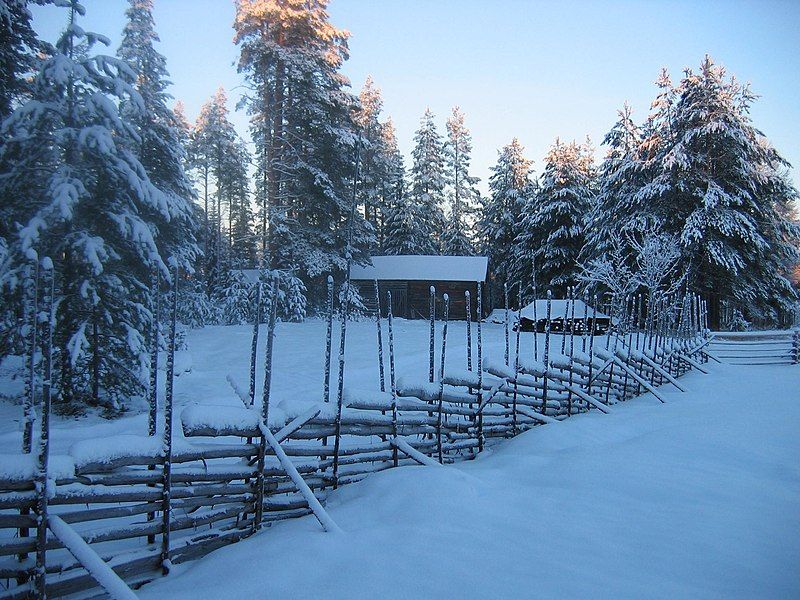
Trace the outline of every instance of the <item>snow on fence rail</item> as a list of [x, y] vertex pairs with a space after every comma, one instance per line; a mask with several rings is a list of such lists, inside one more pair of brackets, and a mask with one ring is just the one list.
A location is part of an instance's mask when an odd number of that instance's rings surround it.
[[[109, 569], [133, 587], [168, 572], [171, 565], [191, 560], [250, 535], [266, 524], [314, 513], [327, 531], [339, 530], [322, 507], [330, 491], [379, 471], [401, 465], [444, 464], [472, 458], [495, 439], [501, 439], [590, 410], [613, 412], [613, 405], [666, 383], [682, 389], [676, 378], [708, 361], [705, 307], [698, 299], [686, 298], [660, 303], [645, 317], [639, 300], [627, 299], [628, 313], [612, 336], [595, 339], [594, 334], [566, 332], [551, 344], [548, 309], [545, 350], [526, 357], [506, 352], [504, 361], [483, 357], [481, 323], [475, 322], [476, 337], [467, 328], [467, 369], [441, 371], [425, 380], [395, 377], [393, 315], [387, 314], [390, 386], [388, 391], [343, 388], [337, 402], [324, 402], [278, 426], [267, 429], [271, 343], [265, 358], [266, 385], [261, 407], [254, 406], [254, 367], [248, 396], [233, 379], [228, 380], [243, 401], [243, 407], [190, 406], [178, 417], [183, 436], [156, 436], [152, 421], [147, 435], [86, 440], [72, 446], [69, 456], [49, 456], [46, 403], [38, 410], [42, 433], [38, 453], [0, 458], [0, 577], [9, 581], [1, 598], [60, 596], [111, 584], [124, 597]], [[169, 369], [163, 419], [169, 424], [172, 412], [171, 373]], [[274, 310], [262, 311], [260, 305], [254, 314], [267, 314], [270, 339], [274, 330]], [[171, 365], [174, 348], [174, 297], [168, 361]], [[46, 357], [50, 352], [48, 336], [38, 338]], [[446, 330], [440, 347], [428, 351], [446, 354]], [[331, 365], [332, 343], [328, 335], [326, 364]], [[330, 369], [326, 369], [324, 390], [330, 390]], [[473, 341], [479, 362], [472, 365]], [[47, 535], [47, 526], [55, 525], [56, 535]], [[27, 411], [32, 429], [34, 410]], [[254, 343], [251, 366], [257, 363]]]

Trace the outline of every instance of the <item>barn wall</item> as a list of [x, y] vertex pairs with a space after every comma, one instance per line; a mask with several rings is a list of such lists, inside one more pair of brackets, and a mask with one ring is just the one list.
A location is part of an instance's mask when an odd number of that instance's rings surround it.
[[[412, 319], [428, 319], [430, 314], [429, 301], [430, 295], [429, 288], [434, 285], [436, 292], [436, 319], [442, 318], [444, 310], [443, 294], [448, 293], [450, 300], [449, 319], [466, 320], [466, 312], [465, 291], [470, 290], [472, 319], [477, 320], [477, 282], [422, 281], [383, 280], [379, 282], [381, 310], [382, 315], [387, 315], [387, 291], [392, 290], [392, 308], [394, 316]], [[375, 313], [374, 281], [354, 280], [352, 284], [356, 285], [368, 309]], [[484, 318], [489, 312], [486, 293], [484, 289]]]

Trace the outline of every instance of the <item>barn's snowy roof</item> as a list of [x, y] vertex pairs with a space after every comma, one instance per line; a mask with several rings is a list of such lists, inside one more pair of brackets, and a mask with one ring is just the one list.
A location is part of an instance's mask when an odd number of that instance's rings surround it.
[[351, 272], [351, 280], [399, 280], [422, 281], [457, 281], [482, 282], [486, 280], [488, 261], [488, 257], [423, 255], [402, 255], [400, 256], [373, 256], [371, 260], [374, 265], [365, 267], [353, 265]]
[[[566, 310], [568, 319], [572, 317], [572, 309], [570, 300], [562, 299], [551, 299], [551, 319], [563, 319]], [[587, 306], [581, 299], [575, 299], [574, 318], [583, 320], [585, 308], [587, 311], [587, 316], [591, 319], [594, 315], [592, 306]], [[547, 315], [547, 299], [539, 299], [535, 301], [536, 316], [537, 320], [545, 319]], [[533, 321], [534, 309], [534, 302], [532, 302], [524, 307], [521, 312], [522, 317]], [[598, 310], [595, 316], [599, 319], [609, 319], [610, 317]]]

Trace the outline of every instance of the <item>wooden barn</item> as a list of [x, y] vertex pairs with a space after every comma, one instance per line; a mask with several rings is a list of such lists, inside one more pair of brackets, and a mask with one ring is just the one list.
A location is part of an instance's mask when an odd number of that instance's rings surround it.
[[[437, 318], [441, 317], [443, 309], [443, 294], [448, 293], [450, 300], [450, 319], [465, 320], [466, 316], [465, 292], [469, 290], [471, 297], [471, 316], [474, 321], [477, 317], [477, 292], [478, 282], [485, 284], [487, 275], [488, 257], [423, 255], [405, 255], [401, 256], [372, 256], [372, 266], [352, 266], [351, 280], [358, 289], [368, 309], [375, 311], [375, 295], [374, 286], [377, 279], [380, 294], [381, 312], [385, 315], [387, 311], [387, 291], [392, 291], [392, 310], [394, 316], [410, 319], [429, 319], [430, 286], [434, 286], [436, 291], [436, 308]], [[483, 317], [489, 312], [484, 284]]]

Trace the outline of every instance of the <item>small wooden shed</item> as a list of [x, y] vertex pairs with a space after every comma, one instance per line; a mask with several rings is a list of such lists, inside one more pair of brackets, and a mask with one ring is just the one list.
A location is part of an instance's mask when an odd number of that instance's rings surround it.
[[[375, 311], [375, 299], [374, 284], [378, 281], [382, 315], [387, 313], [387, 291], [392, 291], [392, 311], [394, 316], [410, 319], [427, 319], [429, 315], [430, 287], [435, 287], [437, 319], [441, 317], [443, 309], [443, 294], [448, 293], [450, 301], [449, 319], [466, 319], [465, 291], [469, 291], [471, 296], [471, 316], [474, 321], [477, 317], [477, 296], [478, 282], [485, 284], [487, 275], [488, 257], [471, 256], [406, 255], [394, 256], [372, 256], [372, 266], [352, 266], [351, 280], [357, 287], [368, 309]], [[487, 296], [484, 284], [483, 319], [488, 313]]]
[[[593, 317], [595, 334], [603, 334], [608, 331], [612, 320], [610, 316], [595, 310], [579, 299], [572, 300], [562, 299], [551, 299], [550, 307], [551, 332], [569, 332], [573, 331], [578, 334], [591, 331]], [[542, 334], [546, 329], [547, 306], [548, 301], [544, 299], [538, 299], [523, 307], [520, 317], [521, 331], [536, 331]], [[517, 316], [512, 313], [513, 318]]]

